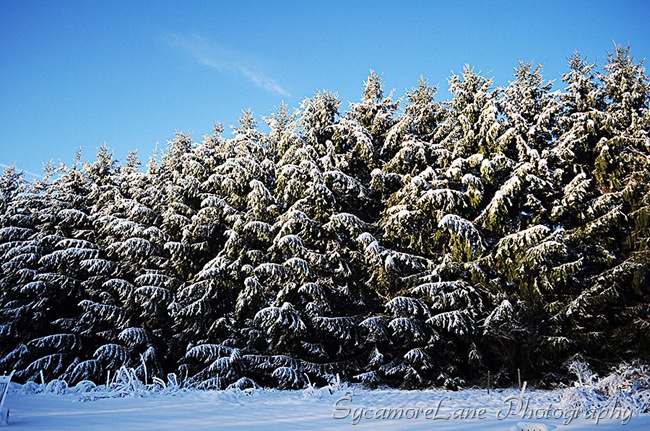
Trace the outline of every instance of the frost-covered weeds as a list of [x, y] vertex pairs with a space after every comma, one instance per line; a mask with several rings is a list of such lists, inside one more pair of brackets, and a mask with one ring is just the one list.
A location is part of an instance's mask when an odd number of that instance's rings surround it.
[[33, 381], [29, 381], [23, 385], [15, 383], [11, 386], [15, 392], [26, 394], [46, 393], [60, 395], [72, 394], [79, 395], [81, 401], [89, 401], [104, 398], [139, 397], [154, 395], [175, 395], [192, 390], [189, 386], [179, 383], [178, 377], [173, 373], [168, 375], [166, 381], [156, 377], [152, 378], [150, 383], [143, 382], [138, 376], [138, 370], [131, 368], [121, 367], [118, 371], [108, 378], [106, 384], [98, 385], [89, 380], [83, 380], [70, 387], [65, 380], [55, 379], [47, 383], [37, 383]]
[[[220, 390], [205, 389], [201, 384], [191, 383], [187, 380], [183, 381], [174, 373], [167, 374], [167, 382], [154, 376], [149, 384], [141, 380], [139, 370], [131, 368], [121, 367], [105, 384], [97, 385], [89, 380], [84, 380], [71, 387], [65, 380], [55, 379], [47, 383], [37, 383], [33, 381], [29, 381], [24, 384], [12, 382], [10, 390], [15, 393], [27, 395], [40, 394], [69, 395], [77, 395], [82, 402], [111, 398], [164, 396], [177, 396], [190, 393], [207, 391], [221, 394], [227, 398], [233, 396], [250, 395], [256, 392], [275, 389], [261, 387], [249, 379], [229, 385], [226, 389]], [[350, 393], [351, 389], [347, 382], [342, 381], [339, 375], [331, 376], [327, 385], [319, 387], [310, 381], [306, 374], [303, 380], [305, 385], [301, 391], [304, 397], [320, 397], [325, 395], [344, 394]]]
[[561, 408], [568, 411], [572, 411], [585, 415], [607, 408], [628, 409], [637, 414], [650, 413], [650, 366], [637, 362], [630, 364], [624, 363], [617, 366], [608, 376], [600, 377], [591, 371], [587, 363], [580, 361], [574, 361], [569, 366], [570, 372], [575, 375], [577, 380], [574, 385], [563, 390], [560, 403]]
[[[576, 360], [569, 364], [569, 371], [575, 376], [575, 380], [571, 386], [558, 390], [553, 407], [562, 411], [571, 412], [576, 417], [590, 417], [601, 411], [627, 411], [635, 415], [650, 413], [650, 366], [639, 362], [619, 364], [607, 376], [601, 377], [591, 371], [587, 363]], [[105, 385], [98, 385], [88, 380], [82, 381], [71, 387], [63, 380], [55, 379], [46, 384], [30, 381], [23, 385], [12, 383], [11, 392], [30, 395], [42, 393], [61, 395], [76, 395], [83, 402], [109, 398], [167, 396], [176, 396], [199, 392], [203, 392], [198, 384], [191, 384], [181, 380], [174, 373], [167, 375], [167, 381], [154, 377], [150, 383], [145, 383], [138, 377], [139, 373], [135, 370], [122, 367]], [[318, 398], [339, 395], [348, 395], [363, 386], [352, 386], [341, 380], [339, 375], [331, 376], [328, 384], [318, 388], [305, 374], [304, 387], [300, 391], [303, 397], [314, 397]], [[231, 385], [226, 390], [208, 391], [229, 399], [276, 389], [262, 388], [253, 382], [249, 384]], [[502, 391], [494, 391], [496, 397]]]

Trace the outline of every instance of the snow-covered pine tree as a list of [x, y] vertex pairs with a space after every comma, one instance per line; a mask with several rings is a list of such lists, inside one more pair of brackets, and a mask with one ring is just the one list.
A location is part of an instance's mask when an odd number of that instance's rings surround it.
[[499, 139], [504, 153], [511, 158], [521, 161], [536, 161], [543, 150], [551, 146], [554, 141], [555, 126], [561, 106], [558, 102], [556, 94], [550, 93], [552, 82], [544, 82], [541, 65], [533, 68], [533, 64], [520, 61], [518, 66], [515, 70], [515, 80], [503, 89], [503, 97], [499, 102], [500, 111], [504, 116], [504, 129], [503, 136]]
[[[80, 313], [77, 303], [86, 297], [85, 288], [94, 282], [83, 277], [83, 267], [90, 260], [100, 257], [100, 248], [93, 243], [94, 237], [93, 227], [88, 212], [90, 182], [80, 167], [80, 152], [71, 168], [62, 164], [51, 183], [48, 179], [26, 186], [25, 191], [13, 199], [7, 212], [5, 222], [24, 224], [23, 228], [12, 227], [3, 229], [6, 252], [3, 256], [2, 277], [4, 283], [9, 282], [3, 296], [2, 312], [3, 318], [9, 325], [3, 344], [7, 350], [2, 360], [4, 365], [17, 369], [17, 376], [22, 379], [34, 378], [42, 371], [49, 379], [59, 377], [84, 354], [83, 335], [75, 331]], [[17, 233], [30, 242], [15, 243]]]
[[[341, 102], [337, 94], [326, 91], [317, 91], [312, 98], [306, 98], [301, 102], [299, 122], [302, 130], [302, 135], [314, 148], [320, 154], [324, 155], [328, 150], [328, 141], [331, 142], [334, 132], [334, 127], [337, 122], [339, 115], [339, 109]], [[284, 155], [281, 151], [280, 156]]]
[[594, 151], [606, 122], [605, 110], [605, 101], [596, 81], [596, 63], [589, 63], [576, 52], [568, 60], [569, 71], [561, 77], [567, 88], [559, 96], [562, 107], [562, 115], [558, 116], [557, 145], [552, 149], [552, 153], [562, 164], [562, 172], [566, 180], [580, 174], [591, 175], [595, 158], [598, 154]]
[[383, 82], [380, 76], [372, 70], [365, 84], [361, 102], [350, 104], [350, 109], [333, 128], [335, 132], [332, 140], [341, 159], [339, 167], [344, 173], [351, 173], [363, 182], [367, 182], [370, 178], [370, 172], [378, 166], [378, 162], [380, 150], [383, 146], [386, 135], [395, 122], [394, 116], [399, 106], [399, 101], [394, 102], [391, 95], [384, 97]]
[[24, 180], [24, 174], [16, 169], [15, 165], [11, 165], [8, 167], [3, 169], [0, 179], [0, 214], [7, 214], [9, 205], [25, 187]]
[[496, 151], [495, 146], [495, 139], [501, 130], [496, 113], [496, 102], [499, 95], [498, 91], [491, 90], [492, 80], [478, 74], [469, 65], [465, 65], [462, 75], [453, 75], [449, 80], [449, 91], [454, 95], [448, 106], [446, 116], [435, 133], [434, 138], [445, 148], [453, 153], [453, 158], [466, 158], [480, 152], [487, 156]]
[[[406, 101], [403, 113], [395, 118], [394, 124], [386, 134], [386, 138], [383, 145], [380, 149], [380, 158], [385, 161], [390, 161], [401, 148], [401, 144], [406, 141], [429, 141], [438, 125], [442, 121], [445, 111], [441, 104], [433, 100], [438, 88], [429, 86], [427, 81], [421, 76], [417, 87], [406, 93]], [[406, 138], [411, 136], [411, 140]]]
[[581, 187], [572, 187], [581, 190], [573, 201], [581, 205], [581, 223], [567, 233], [567, 240], [583, 258], [585, 267], [581, 288], [568, 298], [556, 317], [565, 323], [582, 350], [601, 358], [613, 358], [619, 349], [646, 352], [645, 337], [633, 335], [643, 333], [647, 325], [647, 311], [648, 297], [640, 286], [648, 282], [647, 208], [649, 160], [647, 155], [648, 141], [649, 84], [642, 62], [637, 64], [631, 56], [629, 47], [615, 46], [615, 50], [609, 56], [603, 72], [597, 73], [601, 84], [593, 91], [601, 104], [599, 114], [592, 119], [592, 129], [589, 133], [595, 134], [591, 170], [580, 184], [588, 183]]

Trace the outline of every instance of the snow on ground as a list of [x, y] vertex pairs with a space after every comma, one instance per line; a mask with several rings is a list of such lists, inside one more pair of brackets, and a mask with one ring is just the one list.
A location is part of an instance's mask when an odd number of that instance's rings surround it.
[[243, 392], [236, 390], [220, 391], [181, 391], [170, 394], [152, 393], [116, 398], [104, 398], [101, 392], [77, 394], [30, 393], [18, 385], [13, 385], [5, 405], [11, 409], [9, 430], [101, 430], [120, 431], [149, 429], [162, 430], [307, 430], [373, 430], [377, 428], [391, 430], [476, 430], [487, 431], [528, 429], [537, 431], [550, 430], [616, 430], [637, 431], [650, 429], [650, 414], [631, 416], [631, 410], [615, 405], [596, 411], [589, 417], [561, 406], [562, 391], [525, 391], [523, 409], [518, 410], [520, 392], [512, 389], [492, 391], [489, 395], [484, 390], [434, 391], [369, 390], [353, 387], [340, 388], [332, 393], [329, 388], [294, 391], [258, 390]]

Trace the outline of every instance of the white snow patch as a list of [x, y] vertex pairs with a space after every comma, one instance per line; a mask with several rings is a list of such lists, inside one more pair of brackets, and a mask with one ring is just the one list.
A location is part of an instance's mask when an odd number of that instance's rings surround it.
[[484, 431], [519, 430], [545, 431], [555, 429], [587, 430], [596, 428], [600, 431], [618, 430], [635, 431], [650, 429], [650, 414], [633, 415], [613, 409], [596, 412], [591, 416], [561, 409], [562, 391], [529, 391], [519, 405], [521, 392], [513, 389], [487, 391], [475, 389], [454, 392], [437, 390], [411, 391], [388, 389], [369, 390], [352, 386], [317, 388], [311, 387], [297, 391], [262, 390], [189, 391], [138, 393], [122, 398], [101, 398], [101, 386], [83, 394], [71, 388], [63, 395], [44, 392], [34, 393], [35, 384], [22, 386], [13, 384], [5, 405], [11, 409], [10, 429], [49, 430], [135, 430], [150, 429], [175, 431], [181, 429], [208, 430], [303, 430], [307, 429], [330, 430], [373, 430], [378, 428], [390, 430], [478, 430]]

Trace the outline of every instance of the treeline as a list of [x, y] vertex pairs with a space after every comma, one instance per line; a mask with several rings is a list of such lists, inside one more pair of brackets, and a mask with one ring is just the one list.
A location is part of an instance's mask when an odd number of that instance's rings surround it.
[[439, 102], [424, 79], [401, 99], [385, 94], [381, 77], [371, 71], [360, 100], [342, 112], [338, 95], [320, 90], [291, 113], [285, 104], [263, 120], [267, 127], [261, 132], [251, 112], [244, 112], [229, 139], [219, 124], [200, 144], [179, 133], [161, 154], [153, 154], [144, 170], [134, 153], [121, 164], [102, 146], [94, 161], [45, 168], [45, 179], [27, 183], [16, 169], [6, 168], [0, 180], [0, 370], [16, 369], [19, 380], [64, 378], [70, 385], [88, 379], [100, 383], [122, 366], [134, 368], [143, 380], [173, 372], [186, 384], [203, 388], [263, 386], [293, 388], [335, 376], [372, 385], [419, 387], [481, 384], [489, 370], [497, 385], [509, 385], [519, 370], [530, 380], [549, 385], [566, 379], [566, 362], [577, 355], [597, 368], [631, 359], [648, 359], [650, 336], [650, 86], [642, 62], [636, 62], [626, 47], [616, 47], [601, 69], [576, 54], [569, 59], [562, 90], [553, 91], [538, 67], [520, 62], [508, 87], [494, 87], [491, 80], [466, 67], [462, 74], [448, 79], [452, 100]]

